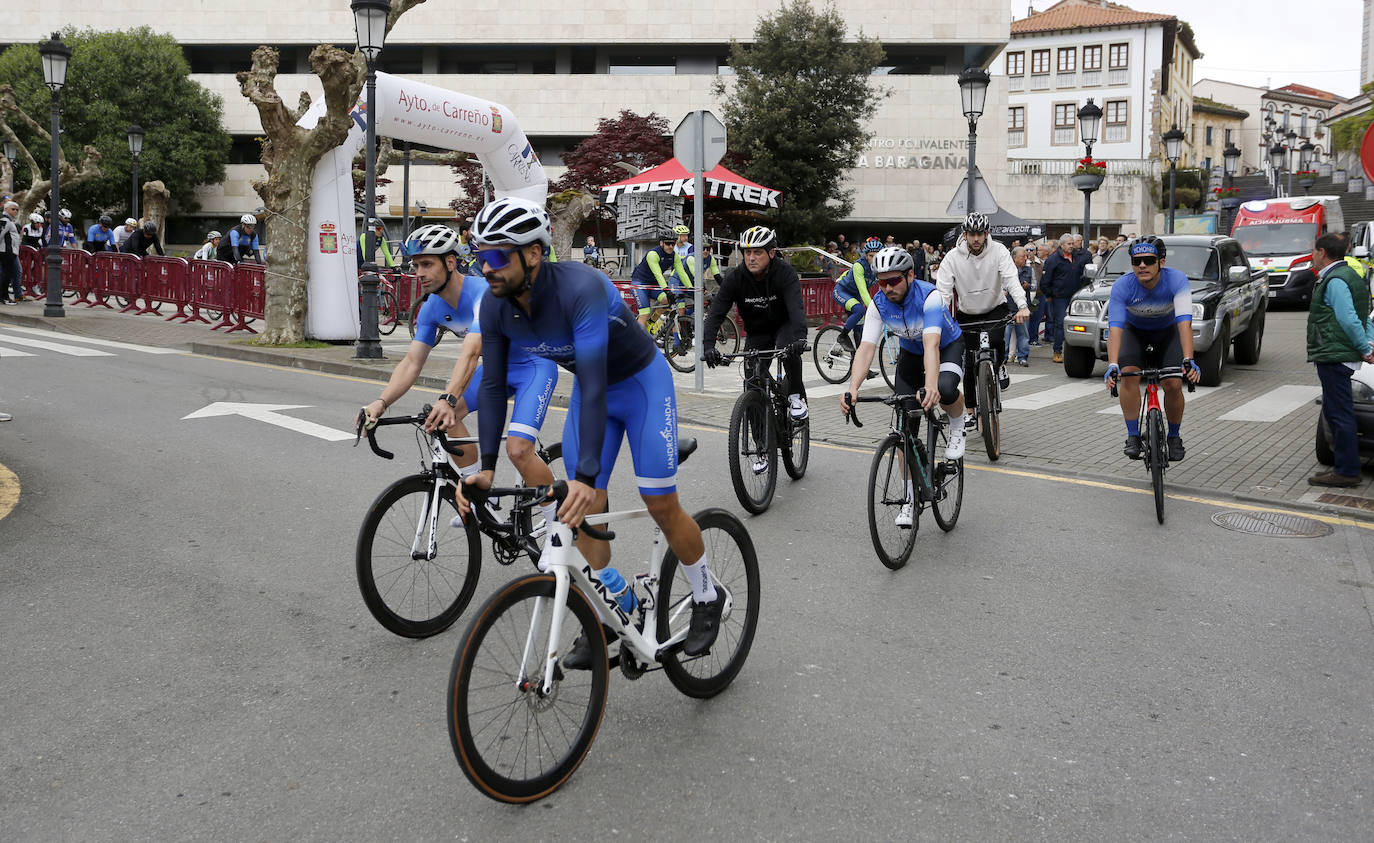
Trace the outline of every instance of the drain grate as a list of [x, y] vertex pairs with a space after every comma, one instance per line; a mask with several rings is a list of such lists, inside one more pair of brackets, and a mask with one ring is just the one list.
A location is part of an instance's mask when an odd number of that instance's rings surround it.
[[1229, 530], [1271, 537], [1300, 538], [1313, 538], [1330, 535], [1334, 531], [1330, 525], [1311, 519], [1289, 514], [1263, 512], [1227, 511], [1214, 514], [1211, 519], [1217, 525]]

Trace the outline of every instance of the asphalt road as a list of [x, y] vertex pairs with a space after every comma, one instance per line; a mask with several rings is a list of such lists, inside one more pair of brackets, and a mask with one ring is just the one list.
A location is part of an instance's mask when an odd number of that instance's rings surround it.
[[[18, 418], [0, 428], [0, 458], [23, 486], [16, 509], [0, 521], [0, 667], [5, 678], [0, 825], [7, 840], [652, 838], [805, 839], [1364, 839], [1371, 823], [1374, 531], [1348, 521], [1316, 539], [1274, 539], [1221, 530], [1209, 518], [1231, 503], [1188, 497], [1170, 499], [1167, 529], [1155, 525], [1150, 497], [1135, 488], [971, 467], [963, 515], [950, 535], [923, 518], [914, 560], [895, 573], [875, 561], [863, 519], [867, 452], [817, 446], [803, 482], [782, 481], [772, 510], [747, 522], [762, 561], [762, 616], [751, 657], [733, 687], [713, 701], [690, 701], [653, 673], [634, 683], [614, 674], [607, 715], [588, 760], [560, 792], [527, 809], [499, 805], [476, 793], [458, 770], [443, 722], [445, 681], [465, 620], [428, 641], [403, 641], [380, 629], [362, 605], [353, 576], [353, 545], [360, 518], [379, 489], [417, 464], [404, 433], [392, 434], [398, 461], [240, 416], [183, 419], [215, 401], [305, 406], [281, 413], [343, 431], [376, 384], [207, 358], [109, 349], [113, 357], [36, 356], [3, 361], [0, 395]], [[689, 510], [717, 504], [741, 512], [728, 486], [723, 432], [697, 428], [701, 449], [683, 468], [679, 485]], [[473, 606], [516, 573], [487, 562]], [[620, 568], [633, 570], [642, 529], [622, 532]], [[633, 501], [626, 457], [612, 482], [614, 503]], [[545, 429], [557, 440], [561, 411]]]

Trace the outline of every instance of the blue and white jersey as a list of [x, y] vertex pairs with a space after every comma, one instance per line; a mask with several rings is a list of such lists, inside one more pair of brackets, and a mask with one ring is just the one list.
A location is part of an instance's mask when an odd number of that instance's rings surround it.
[[433, 347], [437, 342], [438, 328], [449, 330], [461, 339], [469, 332], [480, 334], [479, 312], [481, 299], [488, 289], [488, 285], [484, 277], [465, 275], [462, 279], [462, 286], [457, 307], [452, 307], [441, 295], [431, 294], [424, 301], [418, 314], [414, 340]]
[[1134, 272], [1122, 275], [1113, 283], [1108, 306], [1108, 328], [1123, 328], [1127, 323], [1142, 330], [1157, 331], [1192, 319], [1192, 307], [1191, 288], [1186, 274], [1177, 269], [1162, 266], [1159, 279], [1152, 290], [1142, 285]]
[[932, 333], [940, 335], [940, 348], [945, 348], [962, 336], [962, 331], [952, 314], [945, 306], [943, 298], [932, 284], [919, 280], [913, 280], [906, 296], [901, 302], [891, 302], [881, 291], [875, 295], [866, 315], [862, 341], [877, 344], [885, 324], [898, 338], [901, 349], [917, 354], [924, 354], [923, 335]]

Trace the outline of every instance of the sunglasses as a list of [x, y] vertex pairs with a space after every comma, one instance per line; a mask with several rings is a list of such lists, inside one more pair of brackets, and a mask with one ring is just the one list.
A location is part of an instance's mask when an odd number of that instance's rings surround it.
[[887, 288], [894, 288], [906, 280], [905, 274], [887, 279], [878, 278], [877, 282], [880, 287]]
[[1157, 257], [1149, 255], [1143, 255], [1141, 256], [1132, 256], [1130, 262], [1132, 266], [1141, 266], [1139, 265], [1150, 266], [1155, 265], [1158, 261]]
[[516, 251], [518, 247], [514, 247], [507, 249], [482, 249], [475, 252], [478, 263], [484, 263], [492, 269], [498, 270], [504, 268], [510, 264], [510, 255]]

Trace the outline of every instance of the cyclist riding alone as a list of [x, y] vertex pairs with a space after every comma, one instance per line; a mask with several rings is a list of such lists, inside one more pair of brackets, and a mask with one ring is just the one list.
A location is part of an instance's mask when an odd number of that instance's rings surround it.
[[[647, 509], [681, 563], [693, 592], [690, 626], [683, 651], [692, 657], [707, 652], [717, 636], [725, 595], [716, 589], [699, 526], [681, 505], [676, 486], [678, 447], [677, 409], [671, 370], [647, 333], [638, 326], [615, 285], [606, 275], [580, 262], [548, 263], [543, 250], [552, 242], [549, 217], [541, 205], [509, 196], [483, 207], [472, 224], [478, 259], [491, 290], [480, 306], [484, 365], [479, 414], [482, 472], [466, 481], [486, 490], [493, 482], [499, 431], [504, 417], [507, 370], [515, 354], [526, 353], [551, 361], [575, 373], [561, 450], [571, 479], [557, 518], [574, 529], [591, 513], [606, 511], [608, 484], [623, 438], [628, 437], [635, 479]], [[577, 546], [593, 569], [602, 570], [610, 560], [610, 546], [580, 534]], [[561, 664], [568, 669], [589, 669], [594, 661], [590, 643], [581, 635]], [[459, 511], [466, 514], [470, 505], [459, 489]]]
[[[856, 352], [848, 392], [840, 397], [841, 412], [847, 417], [852, 409], [849, 397], [858, 395], [885, 325], [898, 337], [900, 350], [894, 378], [895, 394], [915, 396], [922, 387], [925, 393], [920, 406], [927, 410], [939, 402], [949, 418], [949, 439], [944, 457], [948, 460], [959, 460], [965, 453], [966, 437], [960, 383], [963, 375], [964, 343], [962, 331], [934, 286], [915, 277], [915, 264], [909, 253], [900, 246], [884, 247], [871, 260], [881, 294], [875, 297], [867, 312], [862, 340]], [[896, 519], [897, 526], [911, 527], [914, 504], [909, 480], [908, 499]], [[914, 399], [904, 401], [905, 409], [915, 409]]]
[[[460, 352], [444, 393], [440, 395], [425, 423], [426, 430], [442, 430], [451, 437], [468, 437], [463, 420], [478, 409], [482, 367], [477, 363], [483, 348], [478, 308], [488, 286], [484, 277], [465, 275], [461, 266], [459, 236], [449, 227], [435, 223], [416, 230], [402, 246], [427, 297], [420, 307], [413, 342], [379, 397], [362, 409], [371, 425], [415, 384], [442, 328], [462, 337]], [[557, 367], [551, 362], [523, 353], [513, 353], [504, 368], [503, 390], [497, 398], [503, 413], [509, 395], [516, 397], [506, 444], [507, 454], [528, 485], [552, 484], [554, 475], [536, 453], [535, 444], [558, 378]], [[477, 474], [478, 449], [467, 445], [454, 461], [462, 478]], [[553, 504], [544, 506], [545, 518], [554, 519]]]
[[874, 274], [869, 257], [884, 247], [877, 237], [869, 237], [862, 246], [862, 257], [857, 261], [837, 279], [832, 292], [833, 299], [842, 306], [847, 316], [840, 338], [841, 345], [852, 354], [859, 344], [860, 338], [859, 326], [873, 301], [869, 289]]
[[[809, 417], [803, 380], [801, 355], [807, 346], [808, 329], [803, 307], [798, 274], [786, 260], [777, 256], [775, 231], [762, 226], [756, 226], [745, 231], [738, 241], [743, 254], [742, 265], [730, 268], [724, 275], [719, 289], [704, 320], [704, 337], [715, 337], [721, 323], [732, 307], [737, 307], [747, 338], [745, 351], [787, 347], [784, 363], [791, 417], [799, 421]], [[720, 351], [708, 343], [702, 358], [712, 368], [724, 362]], [[768, 360], [752, 357], [745, 364], [753, 368], [750, 378], [767, 373]]]
[[[986, 214], [971, 211], [962, 224], [962, 239], [940, 264], [936, 285], [947, 307], [952, 308], [961, 327], [970, 323], [1004, 319], [1008, 313], [1007, 297], [1016, 305], [1014, 320], [1019, 324], [1026, 323], [1030, 314], [1017, 269], [1006, 246], [990, 238], [990, 225]], [[969, 413], [966, 421], [973, 424], [976, 419], [978, 373], [973, 358], [977, 351], [977, 337], [965, 341], [964, 390]], [[1006, 369], [1006, 350], [1005, 331], [999, 328], [988, 332], [1000, 388], [1004, 390], [1011, 384]]]
[[682, 279], [670, 282], [670, 277], [675, 276], [680, 266], [675, 250], [676, 237], [665, 230], [660, 235], [659, 244], [648, 252], [635, 268], [631, 277], [634, 298], [638, 307], [637, 320], [641, 327], [646, 327], [654, 309], [668, 306], [668, 290]]
[[[1139, 372], [1143, 368], [1182, 367], [1187, 378], [1196, 385], [1202, 374], [1193, 358], [1192, 305], [1191, 288], [1185, 272], [1165, 266], [1166, 246], [1158, 237], [1148, 235], [1128, 246], [1132, 271], [1118, 278], [1112, 285], [1108, 308], [1107, 370], [1104, 381], [1109, 390], [1120, 380], [1119, 399], [1128, 434], [1123, 451], [1129, 459], [1140, 459], [1142, 448], [1139, 426], [1140, 378], [1121, 378], [1122, 373]], [[1168, 423], [1167, 444], [1169, 461], [1176, 462], [1184, 460], [1185, 450], [1180, 433], [1185, 405], [1183, 385], [1178, 378], [1163, 379], [1161, 386], [1165, 393], [1165, 413]]]

